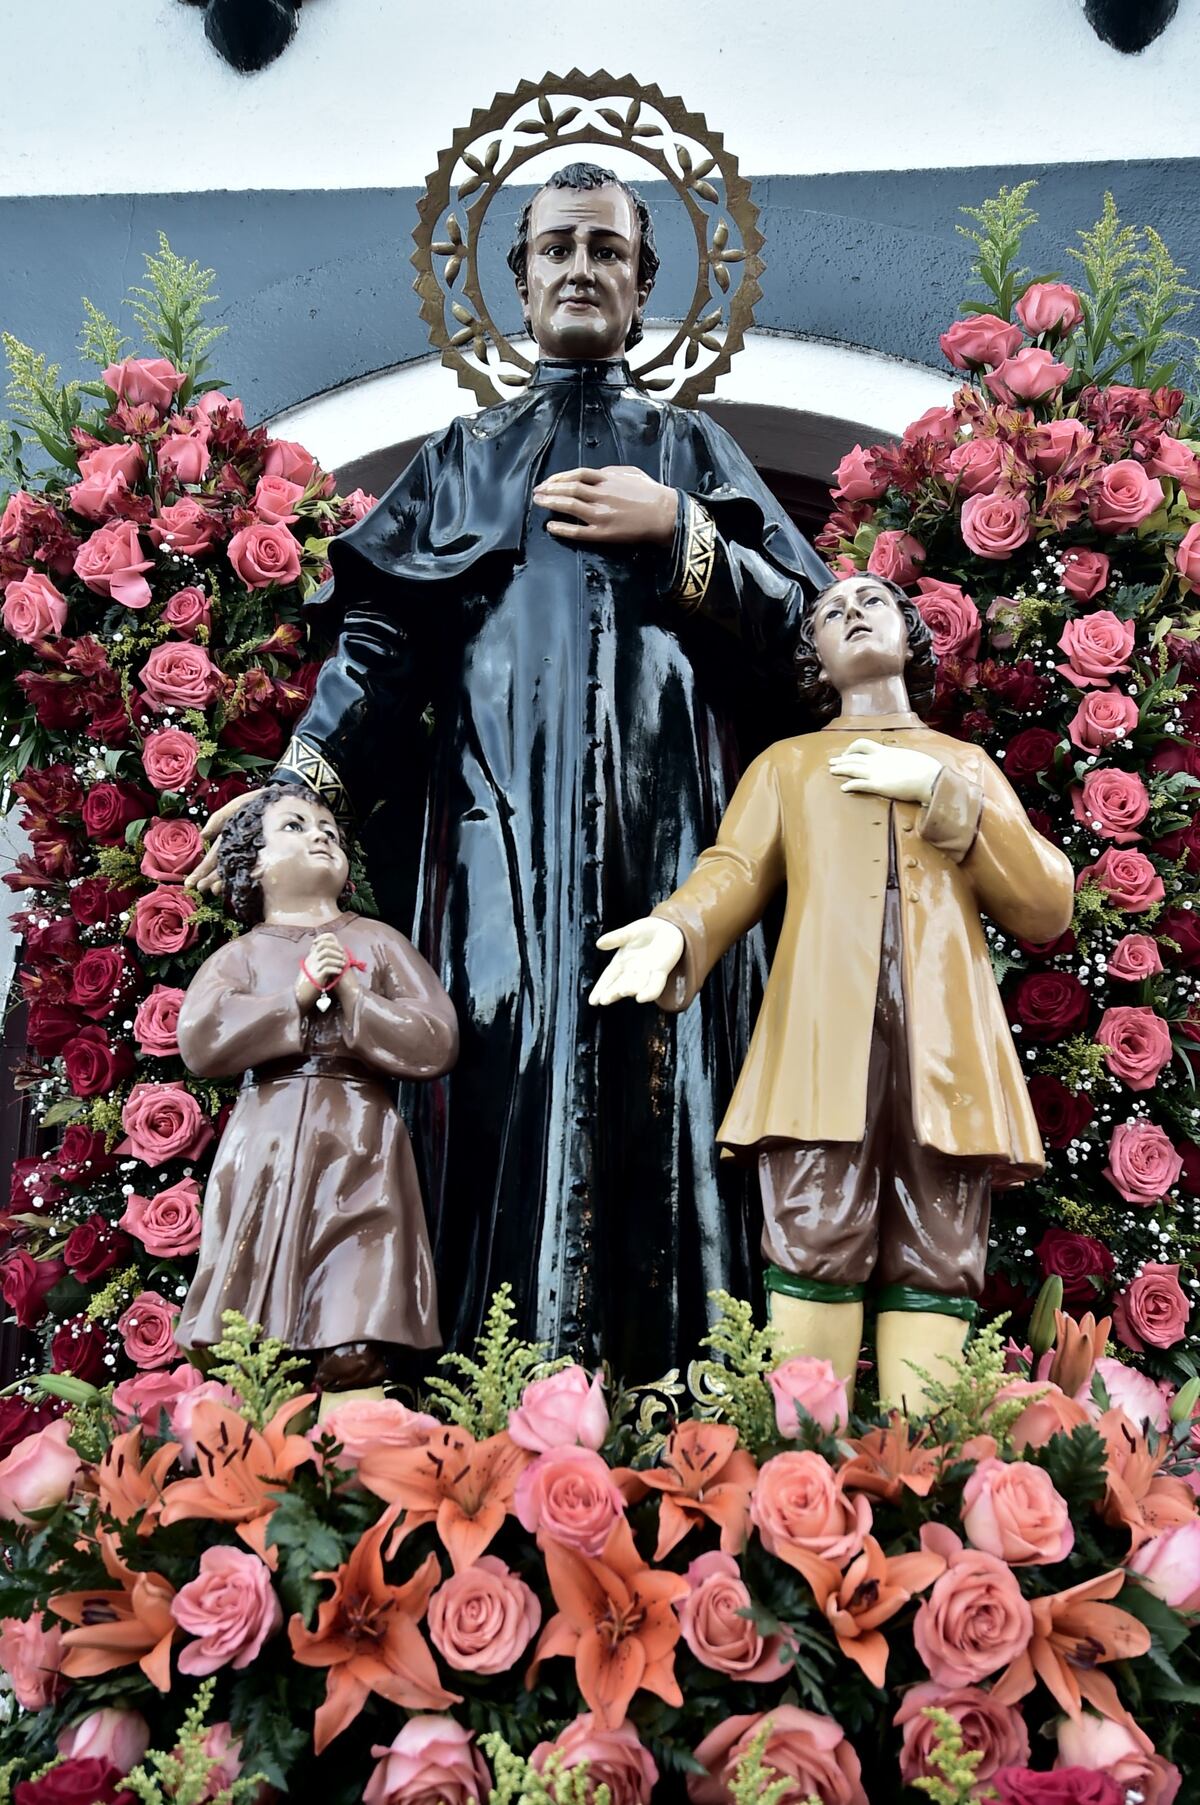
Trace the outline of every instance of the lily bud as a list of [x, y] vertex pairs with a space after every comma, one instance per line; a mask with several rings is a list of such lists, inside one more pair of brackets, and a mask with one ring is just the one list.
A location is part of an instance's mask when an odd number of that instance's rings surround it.
[[74, 1376], [66, 1374], [50, 1373], [37, 1375], [37, 1384], [42, 1391], [61, 1398], [73, 1404], [88, 1404], [98, 1402], [102, 1395], [96, 1387]]
[[1175, 1395], [1169, 1407], [1169, 1415], [1171, 1422], [1178, 1424], [1188, 1422], [1196, 1410], [1197, 1403], [1200, 1399], [1200, 1378], [1194, 1377], [1186, 1382]]
[[1063, 1297], [1063, 1282], [1061, 1276], [1053, 1275], [1045, 1280], [1038, 1295], [1031, 1317], [1029, 1335], [1030, 1344], [1035, 1361], [1054, 1347], [1056, 1335], [1056, 1314], [1061, 1308]]

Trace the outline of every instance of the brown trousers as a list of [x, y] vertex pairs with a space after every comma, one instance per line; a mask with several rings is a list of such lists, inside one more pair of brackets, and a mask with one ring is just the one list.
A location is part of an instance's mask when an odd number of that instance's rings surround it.
[[990, 1164], [954, 1158], [915, 1142], [902, 982], [899, 891], [890, 887], [886, 894], [880, 970], [868, 1080], [866, 1133], [860, 1143], [790, 1142], [760, 1150], [759, 1169], [764, 1215], [763, 1256], [785, 1272], [836, 1285], [902, 1285], [948, 1297], [975, 1298], [983, 1284], [990, 1210]]

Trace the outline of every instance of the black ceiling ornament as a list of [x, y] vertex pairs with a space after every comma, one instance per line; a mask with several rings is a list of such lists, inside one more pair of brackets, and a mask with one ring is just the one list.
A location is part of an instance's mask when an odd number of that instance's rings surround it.
[[254, 72], [272, 63], [288, 45], [296, 31], [298, 10], [301, 0], [184, 0], [188, 4], [205, 6], [205, 32], [210, 42], [225, 61], [243, 73]]
[[1099, 37], [1108, 45], [1125, 55], [1139, 53], [1160, 36], [1173, 19], [1178, 9], [1178, 0], [1083, 0], [1083, 9], [1088, 20]]

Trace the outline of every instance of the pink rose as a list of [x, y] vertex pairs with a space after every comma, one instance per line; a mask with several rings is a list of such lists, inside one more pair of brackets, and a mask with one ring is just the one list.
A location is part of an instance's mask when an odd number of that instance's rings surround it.
[[1091, 827], [1095, 833], [1120, 845], [1133, 843], [1142, 837], [1136, 831], [1149, 812], [1150, 796], [1143, 779], [1135, 773], [1113, 768], [1102, 768], [1087, 772], [1082, 787], [1073, 786], [1071, 792], [1072, 807], [1076, 819]]
[[686, 1781], [690, 1805], [730, 1805], [730, 1785], [738, 1765], [764, 1727], [770, 1725], [762, 1760], [780, 1777], [792, 1781], [785, 1798], [796, 1805], [814, 1795], [825, 1805], [869, 1805], [862, 1783], [860, 1761], [841, 1728], [832, 1719], [791, 1705], [777, 1705], [766, 1713], [729, 1716], [705, 1737], [694, 1753], [707, 1772], [703, 1775], [689, 1774]]
[[1071, 366], [1057, 362], [1049, 350], [1027, 347], [1007, 359], [984, 378], [986, 386], [998, 400], [1016, 406], [1024, 402], [1037, 400], [1061, 388], [1071, 374]]
[[1017, 351], [1022, 342], [1022, 333], [1018, 327], [991, 314], [982, 314], [954, 322], [947, 331], [938, 338], [945, 358], [957, 369], [966, 369], [976, 366], [1002, 364]]
[[780, 1363], [768, 1376], [774, 1402], [777, 1427], [782, 1436], [795, 1440], [802, 1432], [798, 1412], [802, 1408], [812, 1420], [829, 1433], [848, 1424], [849, 1414], [846, 1386], [837, 1376], [830, 1362], [809, 1356], [798, 1356]]
[[609, 1787], [611, 1805], [651, 1805], [652, 1795], [659, 1778], [659, 1769], [627, 1718], [617, 1729], [605, 1729], [591, 1713], [582, 1714], [567, 1725], [553, 1742], [539, 1742], [530, 1756], [530, 1765], [541, 1775], [551, 1754], [558, 1755], [562, 1774], [586, 1763], [588, 1801], [593, 1800], [600, 1785]]
[[63, 1630], [61, 1625], [39, 1614], [26, 1621], [13, 1617], [0, 1618], [0, 1668], [8, 1674], [17, 1703], [27, 1711], [40, 1711], [50, 1703], [61, 1688], [58, 1677], [64, 1652], [62, 1641]]
[[1148, 475], [1143, 465], [1132, 459], [1123, 459], [1102, 468], [1097, 474], [1090, 493], [1089, 510], [1093, 524], [1102, 532], [1120, 533], [1133, 530], [1165, 504], [1165, 495], [1161, 481]]
[[1016, 314], [1030, 336], [1034, 337], [1049, 333], [1066, 334], [1080, 324], [1084, 316], [1076, 290], [1061, 282], [1032, 283], [1015, 307]]
[[482, 1758], [473, 1745], [474, 1735], [445, 1716], [417, 1715], [406, 1722], [389, 1747], [373, 1746], [371, 1753], [378, 1761], [363, 1793], [363, 1805], [451, 1805], [471, 1805], [488, 1798], [492, 1780]]
[[1162, 879], [1152, 862], [1146, 855], [1130, 847], [1109, 846], [1095, 863], [1080, 870], [1077, 879], [1077, 889], [1091, 882], [1105, 892], [1107, 899], [1112, 906], [1124, 912], [1141, 912], [1164, 900], [1165, 892]]
[[982, 559], [1004, 560], [1028, 541], [1030, 526], [1030, 505], [1026, 495], [981, 495], [971, 496], [963, 505], [961, 519], [962, 536], [969, 549]]
[[683, 1638], [702, 1665], [733, 1678], [757, 1683], [782, 1679], [791, 1664], [786, 1655], [781, 1656], [778, 1635], [765, 1640], [750, 1620], [751, 1599], [733, 1555], [712, 1551], [693, 1559], [685, 1575], [691, 1589], [687, 1598], [677, 1605]]
[[516, 1664], [541, 1624], [542, 1610], [532, 1590], [498, 1558], [484, 1554], [475, 1564], [452, 1575], [430, 1598], [428, 1608], [429, 1637], [434, 1646], [453, 1669], [490, 1675], [508, 1671]]
[[957, 585], [930, 578], [921, 578], [918, 583], [917, 607], [921, 617], [930, 632], [934, 654], [939, 660], [950, 656], [970, 660], [978, 655], [982, 626], [980, 614], [974, 601]]
[[1129, 1570], [1140, 1575], [1145, 1586], [1173, 1609], [1189, 1613], [1200, 1610], [1200, 1520], [1194, 1519], [1150, 1538], [1141, 1545], [1127, 1563]]
[[[201, 1744], [201, 1752], [214, 1766], [210, 1767], [200, 1805], [215, 1801], [238, 1779], [242, 1768], [241, 1756], [242, 1739], [233, 1735], [231, 1723], [227, 1720], [215, 1724], [208, 1730]], [[253, 1796], [260, 1805], [272, 1796], [271, 1789], [263, 1787]], [[174, 1753], [178, 1759], [181, 1751], [177, 1748]]]
[[1138, 724], [1138, 707], [1135, 699], [1116, 690], [1093, 690], [1084, 695], [1068, 727], [1068, 737], [1083, 752], [1099, 752], [1109, 745], [1131, 734]]
[[928, 1681], [907, 1689], [892, 1723], [904, 1731], [900, 1756], [900, 1779], [907, 1787], [920, 1778], [937, 1777], [937, 1770], [929, 1761], [938, 1741], [932, 1721], [923, 1714], [932, 1707], [946, 1712], [954, 1718], [962, 1731], [964, 1753], [980, 1752], [983, 1757], [974, 1770], [974, 1781], [985, 1784], [1000, 1767], [1026, 1764], [1030, 1755], [1029, 1734], [1019, 1708], [996, 1703], [989, 1692], [968, 1686], [946, 1688]]
[[1174, 553], [1176, 568], [1186, 590], [1200, 593], [1200, 521], [1190, 526]]
[[342, 516], [343, 520], [348, 516], [352, 523], [357, 523], [366, 517], [378, 504], [377, 497], [358, 488], [342, 498]]
[[1183, 1162], [1170, 1139], [1160, 1127], [1143, 1118], [1116, 1125], [1113, 1131], [1104, 1174], [1126, 1202], [1148, 1207], [1158, 1203], [1179, 1179]]
[[877, 500], [886, 492], [887, 477], [877, 473], [873, 451], [856, 444], [841, 460], [837, 466], [835, 494], [840, 498], [853, 502]]
[[[1143, 1373], [1115, 1358], [1104, 1356], [1096, 1360], [1094, 1372], [1102, 1381], [1112, 1407], [1124, 1413], [1136, 1429], [1146, 1422], [1158, 1432], [1165, 1433], [1169, 1425], [1169, 1390]], [[1098, 1417], [1099, 1409], [1088, 1398], [1090, 1412]]]
[[1146, 1262], [1128, 1286], [1117, 1298], [1113, 1312], [1114, 1328], [1119, 1339], [1136, 1353], [1144, 1352], [1147, 1346], [1168, 1350], [1185, 1338], [1191, 1305], [1178, 1280], [1179, 1268], [1177, 1264]]
[[1067, 622], [1058, 643], [1068, 662], [1056, 667], [1058, 674], [1079, 688], [1106, 684], [1116, 673], [1128, 671], [1135, 638], [1134, 622], [1121, 620], [1109, 610], [1098, 610], [1093, 613]]
[[1145, 1091], [1153, 1088], [1161, 1071], [1170, 1063], [1172, 1053], [1170, 1029], [1165, 1020], [1150, 1007], [1121, 1005], [1106, 1009], [1094, 1036], [1095, 1042], [1105, 1048], [1105, 1063], [1111, 1073], [1134, 1091]]
[[187, 434], [174, 433], [161, 440], [156, 449], [156, 461], [160, 483], [164, 491], [200, 482], [209, 468], [210, 454], [204, 437], [197, 433]]
[[65, 625], [68, 607], [66, 599], [47, 577], [30, 569], [23, 579], [12, 581], [7, 585], [1, 618], [5, 631], [24, 644], [34, 644], [38, 639], [61, 634]]
[[186, 1177], [150, 1198], [129, 1194], [119, 1226], [138, 1239], [150, 1254], [158, 1258], [178, 1260], [197, 1252], [201, 1237], [200, 1194], [196, 1180]]
[[158, 710], [168, 707], [203, 710], [220, 689], [220, 673], [203, 647], [189, 642], [168, 641], [154, 647], [138, 675], [151, 708]]
[[1060, 1718], [1056, 1727], [1058, 1748], [1055, 1770], [1085, 1770], [1108, 1777], [1122, 1798], [1145, 1805], [1174, 1805], [1183, 1779], [1176, 1765], [1155, 1753], [1148, 1737], [1137, 1727], [1083, 1711], [1076, 1717]]
[[750, 1517], [767, 1552], [786, 1560], [789, 1549], [820, 1557], [842, 1568], [862, 1551], [864, 1539], [872, 1527], [871, 1507], [865, 1493], [846, 1494], [839, 1477], [825, 1459], [814, 1451], [787, 1451], [768, 1460], [760, 1469], [751, 1502]]
[[159, 882], [181, 882], [200, 860], [204, 850], [203, 838], [194, 822], [179, 818], [157, 817], [148, 824], [143, 839], [143, 850], [139, 869], [143, 875]]
[[142, 746], [142, 759], [147, 780], [159, 791], [181, 791], [190, 783], [195, 775], [199, 753], [198, 743], [193, 736], [179, 729], [169, 727], [148, 734]]
[[239, 425], [245, 425], [244, 405], [239, 398], [226, 395], [217, 390], [210, 390], [198, 397], [190, 406], [188, 412], [207, 429], [220, 424], [222, 415], [227, 422]]
[[138, 1295], [118, 1319], [116, 1327], [122, 1338], [126, 1355], [141, 1370], [163, 1367], [180, 1358], [180, 1350], [174, 1339], [173, 1326], [180, 1313], [180, 1305], [170, 1303], [157, 1292], [145, 1291]]
[[270, 524], [289, 525], [297, 521], [296, 504], [303, 499], [305, 491], [304, 484], [292, 482], [281, 476], [265, 475], [258, 480], [251, 504], [262, 520]]
[[962, 1520], [967, 1539], [975, 1548], [1013, 1566], [1053, 1564], [1066, 1559], [1074, 1545], [1074, 1532], [1067, 1505], [1044, 1470], [1022, 1459], [1011, 1462], [990, 1458], [979, 1461], [963, 1489]]
[[0, 1462], [0, 1519], [29, 1525], [34, 1520], [30, 1513], [51, 1509], [69, 1496], [83, 1469], [79, 1456], [68, 1444], [69, 1423], [57, 1418], [46, 1427], [20, 1441]]
[[990, 493], [996, 486], [1004, 471], [1004, 451], [1000, 440], [994, 436], [969, 440], [959, 445], [952, 451], [946, 469], [964, 496]]
[[1086, 548], [1070, 548], [1064, 555], [1063, 585], [1067, 592], [1077, 600], [1091, 600], [1105, 589], [1109, 580], [1110, 562], [1106, 554]]
[[146, 1371], [115, 1386], [112, 1395], [113, 1409], [122, 1432], [140, 1423], [154, 1437], [169, 1432], [176, 1440], [172, 1414], [182, 1398], [202, 1387], [204, 1382], [198, 1369], [185, 1361], [168, 1371], [162, 1370]]
[[280, 476], [291, 482], [307, 487], [319, 469], [316, 460], [300, 443], [283, 440], [270, 440], [263, 461], [263, 473], [273, 477]]
[[604, 1400], [601, 1375], [597, 1373], [592, 1379], [580, 1366], [570, 1366], [544, 1379], [531, 1382], [523, 1391], [520, 1406], [508, 1414], [508, 1431], [516, 1445], [535, 1453], [541, 1453], [555, 1447], [579, 1445], [599, 1451], [608, 1432], [609, 1416]]
[[156, 984], [138, 1007], [134, 1021], [133, 1033], [141, 1054], [150, 1057], [172, 1057], [178, 1054], [177, 1028], [179, 1012], [186, 992], [179, 988]]
[[150, 1744], [151, 1734], [147, 1720], [136, 1710], [107, 1707], [95, 1710], [72, 1724], [58, 1736], [56, 1745], [59, 1755], [68, 1760], [87, 1759], [108, 1761], [123, 1776], [141, 1762]]
[[158, 885], [154, 890], [139, 897], [135, 903], [130, 931], [141, 951], [152, 956], [167, 956], [181, 952], [194, 944], [199, 927], [194, 918], [199, 906], [195, 895], [175, 885]]
[[133, 406], [148, 405], [163, 413], [167, 412], [187, 379], [186, 372], [176, 369], [166, 358], [129, 358], [103, 369], [102, 379], [119, 401]]
[[975, 1683], [997, 1672], [1025, 1652], [1033, 1633], [1032, 1612], [1009, 1566], [995, 1555], [963, 1547], [957, 1536], [943, 1525], [927, 1524], [921, 1532], [922, 1547], [947, 1559], [947, 1568], [920, 1607], [912, 1630], [917, 1651], [935, 1681], [949, 1687]]
[[136, 524], [127, 519], [102, 527], [80, 546], [74, 560], [74, 570], [89, 590], [135, 610], [144, 609], [152, 600], [150, 588], [142, 573], [152, 568], [153, 561], [143, 557]]
[[904, 443], [909, 444], [921, 440], [929, 440], [937, 444], [949, 446], [954, 444], [958, 434], [958, 420], [954, 407], [936, 405], [931, 407], [905, 428], [902, 437]]
[[182, 1629], [199, 1640], [183, 1648], [178, 1657], [179, 1672], [202, 1678], [227, 1666], [240, 1671], [256, 1659], [266, 1640], [282, 1626], [281, 1604], [273, 1589], [270, 1570], [257, 1554], [226, 1546], [208, 1547], [201, 1556], [198, 1576], [183, 1586], [171, 1601], [171, 1614]]
[[870, 573], [902, 586], [909, 584], [914, 580], [926, 555], [924, 546], [911, 535], [900, 531], [888, 530], [879, 534], [871, 550], [867, 566]]
[[342, 1446], [336, 1461], [337, 1466], [354, 1466], [367, 1452], [382, 1448], [407, 1449], [421, 1446], [429, 1432], [442, 1426], [434, 1416], [409, 1409], [398, 1400], [361, 1398], [334, 1405], [322, 1422], [318, 1433], [331, 1433]]
[[1062, 419], [1043, 423], [1035, 428], [1030, 445], [1033, 461], [1038, 471], [1047, 476], [1057, 474], [1071, 457], [1092, 442], [1091, 434], [1085, 424], [1077, 419]]
[[211, 630], [211, 603], [205, 592], [195, 586], [189, 586], [178, 591], [169, 599], [163, 612], [163, 621], [181, 638], [194, 639], [201, 627]]
[[1164, 968], [1157, 944], [1148, 934], [1132, 933], [1124, 936], [1116, 945], [1107, 960], [1106, 975], [1111, 980], [1126, 982], [1138, 982], [1145, 981], [1161, 973]]
[[625, 1500], [613, 1480], [610, 1469], [596, 1451], [578, 1447], [558, 1447], [543, 1453], [522, 1471], [516, 1485], [513, 1509], [521, 1524], [533, 1534], [541, 1533], [592, 1558], [599, 1558], [613, 1526], [625, 1508]]
[[1200, 506], [1200, 463], [1194, 447], [1164, 433], [1155, 453], [1145, 461], [1147, 472], [1152, 476], [1169, 478], [1178, 484], [1189, 507], [1194, 509]]
[[161, 509], [148, 528], [151, 539], [157, 546], [195, 558], [210, 550], [220, 533], [220, 522], [217, 516], [193, 496], [185, 496], [174, 503]]
[[234, 571], [247, 588], [252, 590], [295, 583], [300, 576], [300, 552], [296, 539], [285, 526], [263, 523], [244, 528], [233, 536], [228, 545], [228, 556]]
[[134, 1085], [122, 1109], [122, 1122], [127, 1138], [116, 1147], [116, 1153], [130, 1155], [156, 1167], [173, 1158], [195, 1160], [213, 1138], [213, 1128], [205, 1118], [197, 1101], [181, 1080], [172, 1083], [140, 1082]]
[[118, 505], [121, 497], [137, 486], [145, 472], [145, 455], [138, 444], [102, 445], [80, 457], [79, 466], [82, 480], [68, 490], [71, 506], [76, 513], [94, 521], [103, 521], [119, 511]]

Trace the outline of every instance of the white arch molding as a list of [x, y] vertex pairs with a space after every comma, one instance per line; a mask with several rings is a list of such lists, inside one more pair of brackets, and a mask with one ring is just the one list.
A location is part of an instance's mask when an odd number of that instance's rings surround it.
[[[701, 406], [728, 429], [757, 467], [826, 482], [840, 459], [854, 444], [899, 437], [906, 426], [929, 407], [947, 402], [958, 383], [951, 375], [868, 350], [755, 330], [718, 388]], [[478, 411], [472, 398], [433, 355], [330, 390], [276, 416], [268, 424], [275, 435], [302, 442], [326, 468], [337, 473], [342, 491], [360, 487], [381, 495], [430, 433], [446, 426], [453, 417]], [[647, 331], [647, 341], [670, 336], [666, 328]]]

